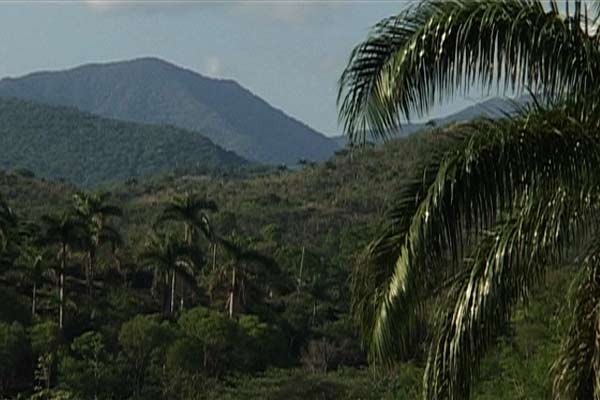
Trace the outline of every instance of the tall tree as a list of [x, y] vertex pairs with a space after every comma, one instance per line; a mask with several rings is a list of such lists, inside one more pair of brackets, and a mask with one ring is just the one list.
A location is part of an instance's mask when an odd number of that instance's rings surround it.
[[78, 218], [68, 213], [64, 213], [60, 215], [46, 215], [42, 216], [43, 229], [42, 234], [42, 242], [50, 245], [54, 245], [58, 247], [56, 256], [59, 261], [58, 272], [59, 276], [58, 280], [59, 298], [59, 327], [63, 329], [64, 311], [65, 274], [69, 257], [73, 249], [81, 245], [83, 239], [87, 233], [87, 226], [82, 223]]
[[[214, 245], [215, 237], [207, 212], [217, 212], [218, 208], [215, 202], [207, 199], [199, 194], [186, 192], [184, 195], [176, 196], [167, 204], [158, 219], [156, 225], [160, 225], [166, 222], [179, 222], [183, 224], [184, 240], [188, 247], [199, 247], [198, 239], [200, 233]], [[180, 306], [183, 308], [184, 298], [184, 286], [182, 283], [181, 288]], [[176, 285], [175, 280], [172, 285]], [[200, 268], [200, 265], [195, 266]]]
[[[365, 251], [353, 273], [353, 309], [373, 361], [390, 362], [399, 354], [409, 352], [429, 301], [441, 286], [445, 287], [435, 321], [424, 378], [424, 399], [468, 399], [479, 362], [518, 303], [540, 281], [549, 263], [565, 261], [565, 248], [598, 236], [600, 201], [600, 131], [600, 37], [591, 26], [600, 18], [598, 2], [589, 18], [586, 1], [565, 2], [533, 0], [427, 0], [379, 23], [364, 42], [355, 48], [340, 81], [339, 104], [340, 117], [351, 143], [362, 143], [369, 135], [376, 139], [387, 138], [414, 114], [423, 115], [437, 102], [451, 98], [457, 93], [494, 85], [519, 92], [528, 88], [541, 102], [513, 118], [496, 121], [479, 120], [438, 131], [448, 136], [448, 149], [425, 160], [420, 174], [404, 184], [403, 192], [388, 215], [388, 223]], [[582, 279], [574, 305], [572, 328], [556, 363], [554, 392], [557, 399], [600, 398], [600, 371], [596, 355], [600, 353], [600, 342], [596, 341], [598, 292], [595, 288], [599, 247], [592, 245], [580, 258]]]
[[31, 309], [32, 317], [36, 318], [38, 299], [38, 291], [49, 269], [49, 266], [45, 249], [33, 243], [29, 243], [21, 246], [19, 255], [15, 262], [20, 272], [24, 275], [26, 280], [31, 283], [32, 287], [31, 300]]
[[198, 233], [202, 233], [207, 239], [212, 240], [214, 235], [207, 212], [217, 212], [218, 208], [215, 202], [207, 199], [199, 194], [186, 192], [184, 195], [176, 196], [167, 204], [158, 219], [157, 224], [161, 224], [165, 222], [182, 222], [184, 226], [184, 241], [189, 245], [193, 245], [198, 238]]
[[122, 210], [118, 207], [113, 205], [107, 204], [108, 194], [88, 194], [81, 192], [74, 195], [73, 200], [76, 214], [86, 226], [87, 237], [85, 241], [85, 245], [87, 254], [87, 262], [85, 274], [89, 292], [92, 293], [94, 275], [97, 265], [97, 253], [101, 245], [105, 243], [110, 243], [114, 249], [114, 244], [122, 241], [121, 237], [117, 229], [109, 224], [109, 217], [122, 217]]
[[141, 260], [144, 265], [150, 267], [154, 270], [155, 278], [155, 285], [160, 282], [162, 287], [164, 308], [168, 310], [169, 315], [173, 315], [175, 311], [175, 288], [176, 276], [184, 280], [192, 285], [195, 285], [195, 276], [194, 259], [198, 257], [197, 250], [193, 249], [174, 235], [170, 234], [155, 234], [150, 240], [141, 256]]
[[228, 293], [227, 306], [229, 318], [232, 318], [237, 307], [246, 305], [248, 292], [252, 287], [256, 288], [265, 287], [269, 284], [276, 284], [281, 272], [277, 263], [271, 258], [262, 254], [257, 251], [245, 248], [234, 240], [229, 240], [221, 237], [217, 240], [230, 257], [230, 262], [224, 265], [225, 269], [231, 269], [231, 278]]

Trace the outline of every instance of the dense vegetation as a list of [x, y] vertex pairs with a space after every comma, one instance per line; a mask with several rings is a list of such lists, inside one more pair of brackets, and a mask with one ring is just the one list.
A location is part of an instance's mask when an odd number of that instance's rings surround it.
[[123, 62], [86, 65], [67, 71], [41, 72], [14, 79], [3, 79], [0, 83], [0, 96], [21, 98], [43, 103], [73, 107], [102, 116], [141, 123], [166, 124], [201, 133], [214, 143], [249, 160], [273, 164], [295, 164], [299, 159], [318, 160], [328, 159], [338, 147], [335, 142], [270, 105], [234, 81], [228, 80], [212, 79], [155, 58], [142, 58]]
[[[415, 398], [420, 391], [424, 360], [418, 347], [412, 360], [383, 373], [369, 370], [349, 312], [349, 278], [355, 259], [384, 217], [385, 205], [402, 190], [404, 178], [418, 171], [418, 162], [447, 144], [438, 133], [410, 137], [382, 147], [351, 154], [344, 150], [324, 164], [306, 164], [302, 171], [266, 170], [215, 176], [180, 171], [137, 182], [102, 187], [108, 196], [80, 195], [74, 186], [39, 180], [22, 171], [0, 173], [0, 193], [17, 216], [4, 212], [0, 288], [0, 392], [6, 397], [101, 399], [143, 398], [148, 399], [337, 399]], [[565, 289], [566, 270], [548, 275], [548, 290], [532, 297], [530, 306], [518, 312], [482, 366], [482, 379], [476, 389], [478, 399], [543, 398], [548, 392], [548, 369], [564, 324], [562, 300], [552, 294]], [[61, 240], [67, 244], [65, 268], [61, 267]], [[64, 272], [64, 302], [59, 300], [60, 274]], [[64, 327], [60, 330], [59, 309], [64, 308]], [[175, 276], [175, 296], [171, 290]]]
[[66, 180], [84, 186], [151, 175], [176, 167], [196, 168], [208, 170], [217, 169], [226, 170], [242, 166], [247, 162], [232, 152], [225, 151], [200, 134], [171, 127], [137, 124], [102, 118], [70, 108], [49, 106], [15, 99], [0, 99], [0, 167], [28, 170], [42, 177]]

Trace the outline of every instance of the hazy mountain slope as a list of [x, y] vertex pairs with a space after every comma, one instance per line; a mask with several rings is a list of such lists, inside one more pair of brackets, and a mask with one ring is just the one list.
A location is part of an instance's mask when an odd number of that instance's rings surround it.
[[328, 158], [337, 148], [337, 144], [304, 124], [284, 114], [233, 81], [212, 79], [155, 58], [144, 58], [135, 60], [104, 64], [92, 64], [65, 71], [36, 73], [17, 79], [3, 79], [0, 83], [0, 96], [9, 96], [45, 102], [51, 104], [71, 106], [103, 116], [145, 123], [169, 124], [190, 130], [201, 132], [215, 143], [248, 159], [269, 163], [295, 163], [301, 158], [320, 160]]
[[[497, 118], [513, 113], [517, 110], [519, 104], [524, 104], [530, 101], [529, 96], [523, 96], [516, 101], [503, 98], [494, 98], [486, 100], [465, 108], [455, 113], [441, 117], [432, 119], [427, 123], [408, 123], [403, 125], [397, 137], [400, 137], [408, 135], [432, 126], [442, 126], [454, 122], [467, 121], [478, 117]], [[339, 146], [345, 146], [347, 139], [344, 135], [331, 138], [337, 142]]]
[[230, 168], [242, 165], [247, 162], [235, 154], [222, 149], [198, 133], [172, 127], [139, 124], [103, 118], [71, 108], [51, 106], [15, 99], [0, 99], [0, 168], [26, 168], [43, 177], [54, 178], [63, 178], [80, 185], [89, 185], [153, 174], [177, 167]]

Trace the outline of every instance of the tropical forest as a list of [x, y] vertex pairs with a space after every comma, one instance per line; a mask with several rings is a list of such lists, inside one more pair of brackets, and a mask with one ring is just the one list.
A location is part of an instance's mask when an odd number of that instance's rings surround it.
[[[31, 33], [8, 41], [0, 79], [0, 399], [79, 400], [275, 400], [392, 399], [457, 400], [538, 399], [575, 400], [600, 399], [600, 237], [600, 109], [600, 2], [591, 0], [422, 0], [390, 2], [180, 2], [77, 0], [69, 4], [29, 2], [0, 4], [0, 33]], [[217, 55], [198, 59], [197, 67], [181, 67], [162, 56], [194, 66], [194, 46]], [[63, 65], [45, 53], [50, 47], [69, 62]], [[14, 45], [39, 50], [33, 55], [16, 54]], [[30, 28], [34, 21], [47, 36], [42, 42]], [[327, 133], [330, 113], [340, 134]], [[215, 36], [186, 40], [201, 31]], [[316, 48], [327, 48], [332, 62]], [[251, 90], [236, 81], [246, 79]]]

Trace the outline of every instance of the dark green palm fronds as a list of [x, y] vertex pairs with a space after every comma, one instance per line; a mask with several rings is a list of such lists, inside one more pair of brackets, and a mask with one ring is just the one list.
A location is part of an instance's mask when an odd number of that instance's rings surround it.
[[[551, 112], [539, 111], [513, 121], [481, 121], [455, 127], [465, 133], [465, 139], [444, 157], [439, 164], [434, 179], [430, 181], [425, 194], [419, 185], [414, 186], [415, 192], [405, 194], [390, 227], [370, 248], [370, 252], [357, 266], [355, 276], [364, 276], [363, 268], [378, 275], [365, 281], [367, 289], [363, 290], [359, 279], [354, 280], [354, 310], [373, 359], [386, 362], [394, 357], [397, 351], [406, 351], [405, 333], [409, 333], [423, 299], [429, 294], [428, 288], [436, 287], [441, 280], [458, 272], [439, 264], [449, 255], [449, 265], [457, 265], [463, 254], [468, 240], [464, 235], [475, 236], [494, 225], [501, 213], [516, 206], [515, 201], [526, 193], [532, 196], [539, 191], [552, 192], [561, 189], [578, 189], [596, 179], [595, 167], [600, 164], [600, 139], [589, 133], [585, 127], [556, 110]], [[420, 201], [416, 207], [409, 202]]]
[[600, 244], [597, 240], [590, 248], [582, 263], [582, 267], [570, 293], [570, 310], [571, 320], [569, 329], [563, 343], [558, 359], [553, 367], [554, 383], [553, 387], [555, 398], [567, 400], [572, 399], [600, 399]]
[[192, 248], [177, 236], [170, 234], [156, 234], [151, 237], [149, 242], [140, 256], [141, 264], [152, 268], [157, 278], [155, 282], [171, 273], [175, 273], [178, 277], [183, 278], [189, 285], [196, 286], [196, 276], [197, 272], [195, 267], [203, 256], [197, 248]]
[[183, 222], [191, 228], [193, 232], [200, 231], [204, 236], [210, 240], [216, 239], [206, 211], [217, 212], [219, 208], [215, 202], [204, 197], [197, 193], [186, 193], [183, 195], [174, 197], [165, 207], [162, 213], [155, 224], [159, 225], [171, 221], [176, 221]]
[[400, 126], [402, 120], [410, 118], [413, 111], [422, 116], [435, 102], [452, 97], [456, 91], [468, 92], [471, 87], [491, 88], [494, 83], [507, 89], [522, 91], [526, 88], [552, 98], [564, 95], [585, 96], [596, 87], [600, 65], [600, 53], [594, 37], [590, 36], [588, 23], [579, 1], [574, 2], [576, 12], [568, 17], [561, 15], [557, 2], [551, 2], [551, 7], [544, 7], [545, 2], [537, 0], [429, 0], [375, 26], [369, 37], [354, 49], [341, 79], [338, 97], [339, 115], [351, 142], [364, 142], [368, 133], [376, 138], [385, 137]]
[[572, 240], [596, 228], [600, 186], [584, 187], [579, 190], [563, 189], [533, 196], [526, 194], [522, 197], [523, 204], [509, 220], [497, 224], [493, 230], [485, 234], [470, 259], [465, 260], [466, 268], [454, 281], [441, 308], [435, 327], [424, 378], [424, 399], [464, 399], [469, 398], [472, 383], [482, 357], [508, 322], [517, 303], [528, 296], [529, 291], [541, 280], [548, 265], [564, 260], [564, 251]]

